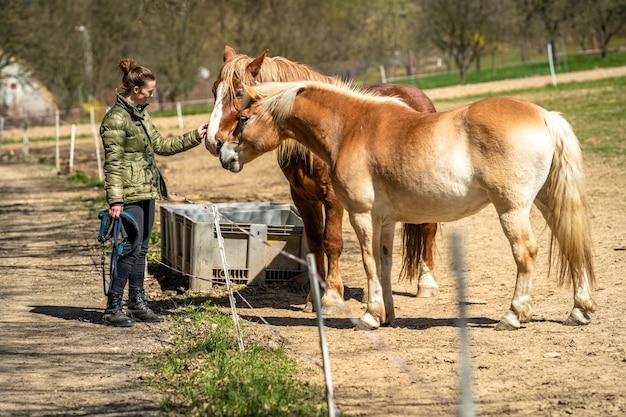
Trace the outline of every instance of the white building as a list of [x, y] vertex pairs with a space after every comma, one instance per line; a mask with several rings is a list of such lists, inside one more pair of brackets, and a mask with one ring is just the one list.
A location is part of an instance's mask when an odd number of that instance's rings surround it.
[[13, 63], [0, 70], [0, 117], [5, 118], [5, 128], [19, 126], [23, 124], [24, 120], [28, 120], [29, 124], [33, 123], [40, 124], [54, 119], [57, 108], [49, 92], [35, 80], [18, 63]]

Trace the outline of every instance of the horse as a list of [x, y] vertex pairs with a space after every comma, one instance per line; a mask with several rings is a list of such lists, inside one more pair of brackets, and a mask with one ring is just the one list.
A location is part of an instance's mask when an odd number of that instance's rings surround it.
[[[316, 267], [326, 284], [326, 290], [322, 299], [322, 313], [327, 314], [336, 313], [345, 295], [339, 268], [339, 259], [343, 249], [342, 228], [344, 210], [335, 194], [330, 178], [328, 166], [317, 156], [295, 141], [285, 141], [279, 146], [278, 163], [289, 183], [293, 201], [303, 219], [308, 248], [315, 256]], [[239, 107], [239, 97], [243, 91], [242, 83], [252, 84], [273, 81], [290, 81], [313, 80], [337, 84], [338, 79], [326, 76], [305, 65], [280, 57], [268, 57], [268, 49], [254, 59], [242, 54], [237, 54], [233, 48], [226, 45], [223, 56], [224, 61], [213, 87], [215, 106], [210, 118], [205, 144], [207, 150], [216, 156], [222, 141], [217, 131], [231, 133], [237, 124], [236, 114]], [[413, 256], [405, 257], [411, 261], [402, 266], [401, 276], [411, 278], [418, 274], [417, 297], [429, 297], [435, 294], [438, 286], [433, 276], [435, 265], [434, 260], [436, 224], [403, 224], [402, 239], [415, 241]], [[367, 85], [363, 90], [383, 95], [402, 97], [411, 107], [423, 112], [435, 112], [435, 107], [427, 96], [420, 90], [412, 86], [388, 84]], [[303, 311], [313, 312], [312, 293], [310, 290]]]
[[551, 232], [549, 265], [558, 267], [558, 284], [572, 285], [574, 292], [574, 306], [564, 323], [568, 325], [586, 325], [597, 306], [590, 293], [596, 282], [593, 264], [589, 207], [586, 196], [582, 154], [578, 140], [568, 122], [559, 114], [522, 99], [510, 97], [487, 98], [450, 111], [438, 113], [419, 113], [396, 98], [376, 96], [329, 84], [311, 82], [269, 83], [256, 86], [246, 86], [235, 131], [219, 152], [222, 167], [239, 173], [249, 161], [275, 148], [286, 138], [294, 138], [321, 157], [331, 168], [331, 178], [336, 194], [345, 208], [360, 243], [363, 264], [368, 281], [369, 299], [360, 323], [372, 330], [395, 319], [391, 285], [392, 249], [395, 222], [422, 223], [451, 222], [474, 214], [490, 204], [494, 205], [517, 267], [516, 284], [510, 306], [495, 327], [499, 330], [515, 330], [532, 318], [531, 296], [532, 278], [538, 247], [530, 222], [530, 211], [534, 203], [544, 217]]

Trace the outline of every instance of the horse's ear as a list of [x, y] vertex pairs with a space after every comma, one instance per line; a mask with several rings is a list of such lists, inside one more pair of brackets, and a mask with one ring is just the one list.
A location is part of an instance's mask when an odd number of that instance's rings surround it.
[[231, 58], [236, 55], [236, 54], [235, 50], [231, 47], [227, 45], [226, 45], [224, 50], [223, 57], [224, 62], [228, 61]]
[[265, 58], [269, 52], [269, 49], [266, 49], [264, 52], [257, 57], [246, 67], [246, 70], [250, 75], [254, 80], [257, 77], [260, 70], [262, 64]]

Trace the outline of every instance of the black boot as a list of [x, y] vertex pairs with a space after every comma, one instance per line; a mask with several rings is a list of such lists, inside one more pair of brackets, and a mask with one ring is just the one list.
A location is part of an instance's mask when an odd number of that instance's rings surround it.
[[103, 316], [103, 322], [105, 325], [109, 325], [117, 327], [130, 327], [134, 325], [134, 320], [123, 313], [122, 309], [123, 305], [123, 294], [119, 293], [109, 293], [108, 297], [107, 306]]
[[161, 322], [164, 320], [162, 316], [152, 311], [146, 303], [144, 291], [143, 289], [136, 289], [130, 288], [129, 293], [128, 312], [131, 317], [138, 321], [149, 322]]

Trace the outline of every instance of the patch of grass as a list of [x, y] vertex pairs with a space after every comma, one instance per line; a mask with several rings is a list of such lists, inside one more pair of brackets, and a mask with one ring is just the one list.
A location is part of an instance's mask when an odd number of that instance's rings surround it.
[[[424, 74], [414, 79], [394, 81], [394, 83], [403, 83], [413, 85], [422, 89], [438, 88], [462, 84], [466, 84], [513, 79], [542, 75], [551, 75], [546, 57], [546, 62], [542, 61], [492, 68], [485, 64], [481, 70], [470, 69], [467, 73], [465, 83], [461, 82], [458, 71]], [[613, 52], [602, 58], [598, 55], [579, 55], [567, 58], [567, 70], [559, 66], [554, 70], [558, 73], [588, 70], [599, 68], [605, 68], [626, 65], [626, 52]]]
[[623, 99], [626, 95], [626, 77], [593, 81], [570, 83], [563, 86], [561, 94], [546, 97], [539, 100], [539, 104], [549, 109], [557, 110], [563, 114], [573, 126], [582, 146], [583, 151], [606, 157], [626, 157], [626, 108], [623, 103]]
[[[206, 114], [210, 114], [213, 108], [213, 106], [207, 102], [208, 103], [203, 103], [191, 104], [185, 105], [184, 110], [184, 115], [189, 116], [189, 115]], [[151, 111], [150, 114], [152, 118], [163, 117], [170, 117], [177, 116], [177, 111], [176, 107], [171, 109], [165, 110]]]
[[296, 378], [300, 371], [295, 362], [287, 358], [282, 347], [272, 349], [255, 344], [249, 344], [242, 353], [239, 349], [231, 317], [221, 313], [207, 302], [197, 305], [192, 301], [177, 309], [173, 326], [173, 348], [157, 357], [156, 364], [157, 373], [152, 383], [163, 390], [165, 398], [162, 402], [162, 409], [167, 412], [184, 411], [185, 415], [202, 416], [327, 416], [326, 403], [324, 397], [324, 387], [308, 384]]
[[72, 174], [66, 177], [66, 180], [71, 183], [77, 185], [83, 185], [91, 187], [103, 189], [104, 185], [104, 182], [100, 180], [89, 176], [79, 172], [78, 173]]
[[461, 98], [438, 100], [436, 104], [437, 108], [451, 108], [484, 98], [498, 96], [511, 95], [523, 98], [538, 104], [547, 109], [560, 112], [572, 125], [584, 152], [596, 154], [603, 157], [626, 157], [626, 107], [623, 103], [623, 97], [626, 97], [626, 77], [618, 77], [590, 81], [565, 83], [554, 86], [540, 87], [469, 96]]
[[153, 227], [152, 233], [150, 239], [149, 247], [147, 255], [147, 261], [151, 264], [156, 265], [160, 264], [161, 260], [161, 249], [160, 245], [161, 241], [161, 234], [158, 227]]
[[[48, 136], [42, 136], [40, 137], [29, 137], [28, 141], [34, 143], [45, 142], [49, 142], [56, 141], [56, 137]], [[2, 142], [4, 144], [15, 144], [22, 143], [24, 139], [20, 138], [18, 139], [3, 139]], [[93, 137], [88, 134], [75, 135], [75, 140], [89, 139]], [[70, 140], [72, 136], [67, 135], [61, 136], [59, 138], [60, 141]]]

